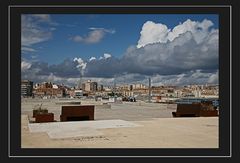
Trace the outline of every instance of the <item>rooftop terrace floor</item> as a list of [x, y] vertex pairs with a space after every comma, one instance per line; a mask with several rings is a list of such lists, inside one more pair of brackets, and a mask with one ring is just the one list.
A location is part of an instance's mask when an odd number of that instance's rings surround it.
[[[172, 118], [171, 112], [176, 110], [176, 105], [159, 104], [139, 102], [134, 103], [112, 104], [110, 108], [95, 107], [95, 121], [89, 121], [68, 122], [34, 123], [29, 123], [29, 118], [32, 114], [32, 110], [33, 106], [42, 102], [44, 107], [55, 114], [55, 120], [60, 120], [58, 119], [61, 109], [61, 105], [56, 105], [56, 100], [47, 100], [43, 101], [33, 100], [27, 100], [22, 102], [22, 114], [21, 118], [22, 122], [21, 128], [22, 132], [21, 139], [22, 148], [219, 148], [219, 137], [218, 132], [219, 126], [218, 117], [205, 117], [183, 118]], [[98, 102], [88, 101], [82, 101], [82, 104], [87, 104], [102, 105]]]

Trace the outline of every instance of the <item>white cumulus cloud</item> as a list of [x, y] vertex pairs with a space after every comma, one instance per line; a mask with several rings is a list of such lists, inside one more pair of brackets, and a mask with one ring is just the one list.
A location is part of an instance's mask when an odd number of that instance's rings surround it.
[[148, 44], [159, 43], [165, 43], [168, 41], [173, 41], [174, 39], [187, 32], [191, 32], [193, 35], [194, 39], [198, 44], [203, 42], [204, 38], [208, 37], [209, 32], [209, 28], [213, 25], [212, 21], [205, 19], [201, 22], [197, 21], [193, 21], [189, 19], [188, 19], [183, 23], [181, 23], [173, 28], [174, 29], [169, 29], [165, 24], [152, 22], [153, 21], [148, 21], [144, 24], [140, 33], [141, 34], [137, 47], [138, 48], [142, 47]]
[[166, 25], [159, 23], [155, 23], [151, 21], [148, 21], [143, 25], [142, 30], [140, 33], [141, 35], [139, 40], [138, 43], [137, 47], [139, 48], [146, 45], [147, 44], [159, 42], [166, 42], [167, 40], [167, 36], [169, 32], [170, 31]]

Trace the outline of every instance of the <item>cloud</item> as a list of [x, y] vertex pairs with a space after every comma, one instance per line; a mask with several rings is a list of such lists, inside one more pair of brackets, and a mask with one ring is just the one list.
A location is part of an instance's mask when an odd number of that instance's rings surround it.
[[80, 68], [81, 76], [85, 75], [84, 74], [84, 72], [86, 68], [87, 64], [87, 62], [85, 62], [81, 59], [83, 58], [74, 58], [74, 60], [73, 61], [78, 63], [78, 65], [76, 66], [79, 70]]
[[152, 75], [156, 74], [165, 75], [172, 75], [179, 74], [193, 70], [199, 69], [204, 70], [215, 71], [218, 67], [218, 32], [219, 31], [215, 30], [208, 33], [203, 42], [199, 44], [195, 41], [191, 32], [187, 32], [178, 36], [178, 37], [171, 42], [169, 41], [166, 43], [159, 43], [149, 44], [143, 47], [139, 48], [131, 48], [127, 50], [123, 57], [119, 58], [111, 57], [106, 60], [102, 57], [98, 60], [93, 63], [89, 63], [86, 69], [85, 76], [110, 77], [125, 73], [138, 73], [144, 75]]
[[22, 61], [21, 64], [21, 71], [25, 71], [29, 69], [30, 68], [32, 64], [31, 63], [26, 61]]
[[46, 22], [50, 22], [51, 20], [50, 15], [46, 14], [32, 14], [31, 16], [39, 19], [37, 20], [39, 21]]
[[[217, 84], [218, 82], [218, 71], [214, 72], [204, 72], [200, 70], [195, 70], [197, 71], [192, 71], [175, 75], [156, 75], [151, 78], [152, 80], [152, 84], [155, 85], [180, 85], [197, 84], [207, 84], [205, 83], [212, 84]], [[215, 80], [213, 81], [214, 80], [209, 80], [211, 79], [214, 74]]]
[[193, 35], [194, 39], [197, 43], [201, 43], [207, 35], [208, 33], [209, 28], [214, 25], [213, 24], [212, 21], [205, 19], [201, 22], [196, 21], [192, 21], [189, 19], [182, 24], [177, 25], [179, 26], [174, 27], [172, 31], [170, 32], [169, 33], [168, 38], [171, 42], [173, 40], [181, 34], [188, 32], [191, 32]]
[[111, 58], [113, 56], [111, 54], [105, 53], [104, 52], [103, 56], [101, 56], [100, 55], [99, 60]]
[[87, 77], [100, 77], [105, 78], [103, 77], [109, 78], [114, 77], [114, 76], [119, 74], [123, 69], [122, 62], [123, 64], [122, 60], [118, 59], [114, 57], [110, 57], [106, 59], [103, 55], [102, 57], [99, 58], [99, 60], [95, 60], [94, 62], [88, 62], [85, 72], [84, 76]]
[[[183, 23], [178, 25], [172, 29], [168, 29], [166, 25], [149, 21], [144, 24], [141, 33], [140, 39], [138, 43], [139, 47], [131, 44], [122, 57], [118, 58], [111, 54], [105, 53], [98, 59], [92, 57], [89, 59], [85, 60], [79, 57], [72, 59], [66, 59], [61, 63], [54, 65], [48, 65], [47, 63], [39, 62], [31, 63], [32, 65], [23, 72], [23, 77], [29, 77], [34, 79], [34, 80], [47, 78], [51, 75], [54, 80], [61, 80], [69, 83], [77, 81], [80, 75], [85, 79], [93, 79], [100, 82], [113, 82], [114, 79], [120, 83], [137, 82], [148, 82], [148, 77], [151, 77], [153, 85], [166, 84], [178, 85], [193, 84], [218, 83], [218, 66], [219, 51], [218, 47], [219, 41], [219, 33], [218, 29], [213, 29], [211, 21], [205, 19], [201, 22], [197, 22], [188, 20]], [[85, 41], [87, 37], [79, 37], [80, 43]], [[104, 29], [99, 29], [91, 28], [92, 31]], [[151, 35], [151, 30], [154, 34], [154, 36]], [[147, 37], [147, 32], [150, 35]]]
[[21, 42], [23, 46], [29, 46], [45, 41], [49, 40], [52, 36], [52, 34], [50, 28], [46, 28], [42, 26], [45, 25], [49, 25], [49, 24], [51, 21], [50, 16], [45, 14], [25, 14], [21, 16], [21, 28], [22, 26], [21, 33]]
[[82, 42], [83, 40], [83, 38], [81, 36], [77, 35], [73, 37], [70, 39], [76, 42]]
[[137, 47], [139, 48], [145, 46], [146, 44], [160, 42], [166, 42], [167, 40], [167, 36], [169, 32], [170, 31], [166, 25], [159, 23], [155, 23], [151, 21], [148, 21], [143, 25], [142, 30], [140, 33], [141, 35], [139, 40], [138, 43]]
[[106, 59], [111, 57], [111, 54], [106, 53], [105, 52], [103, 57]]
[[36, 49], [28, 47], [22, 46], [21, 48], [21, 52], [24, 53], [29, 53], [36, 52]]
[[32, 60], [33, 59], [35, 59], [39, 56], [37, 55], [31, 55]]
[[52, 37], [52, 31], [56, 30], [55, 26], [58, 24], [54, 22], [51, 19], [50, 15], [46, 14], [24, 14], [22, 15], [21, 16], [21, 37], [22, 53], [27, 53], [36, 51], [32, 46], [39, 43], [50, 40]]
[[96, 60], [96, 57], [92, 57], [88, 60], [91, 61]]
[[78, 35], [72, 37], [69, 39], [75, 42], [90, 44], [94, 44], [99, 42], [104, 38], [107, 33], [114, 34], [115, 32], [115, 30], [106, 29], [102, 28], [92, 28], [94, 27], [88, 29], [91, 30], [86, 36], [82, 36]]
[[218, 83], [219, 81], [218, 82], [219, 78], [219, 71], [216, 71], [216, 73], [211, 74], [208, 80], [208, 83]]
[[78, 67], [79, 64], [78, 61], [72, 61], [74, 60], [67, 58], [69, 59], [66, 59], [62, 62], [58, 64], [54, 64], [50, 65], [48, 63], [39, 61], [33, 62], [32, 63], [31, 69], [29, 69], [30, 74], [33, 74], [30, 72], [34, 72], [36, 75], [37, 76], [42, 76], [47, 75], [47, 77], [50, 73], [54, 73], [52, 74], [59, 77], [71, 78], [69, 77], [79, 77], [80, 75], [80, 73], [81, 67]]
[[103, 30], [93, 30], [95, 31], [91, 31], [88, 36], [89, 37], [87, 37], [84, 39], [86, 43], [95, 43], [100, 42], [103, 37], [104, 37], [105, 33]]
[[187, 32], [191, 32], [193, 35], [194, 40], [198, 43], [201, 43], [207, 35], [208, 33], [209, 28], [213, 25], [212, 21], [205, 19], [201, 22], [196, 21], [192, 21], [188, 18], [185, 22], [176, 26], [172, 29], [168, 29], [168, 27], [164, 24], [159, 23], [155, 23], [151, 21], [148, 21], [144, 24], [140, 33], [141, 34], [140, 38], [138, 42], [137, 48], [143, 47], [148, 44], [157, 43], [165, 43], [168, 41], [173, 41], [174, 39]]
[[[169, 85], [174, 85], [181, 86], [191, 84], [217, 84], [218, 82], [218, 71], [214, 72], [204, 72], [200, 70], [195, 70], [197, 71], [192, 71], [175, 75], [160, 75], [158, 74], [150, 76], [145, 75], [140, 74], [128, 73], [113, 77], [105, 78], [107, 77], [81, 77], [83, 82], [90, 79], [90, 80], [98, 82], [98, 84], [107, 85], [105, 86], [113, 85], [115, 81], [116, 85], [125, 84], [130, 84], [141, 83], [147, 85], [148, 85], [148, 78], [150, 77], [152, 82], [153, 87], [154, 86]], [[39, 69], [33, 68], [31, 72], [31, 73], [22, 72], [22, 79], [28, 79], [37, 82], [49, 81], [57, 83], [63, 83], [67, 85], [74, 86], [78, 84], [79, 80], [79, 76], [75, 75], [72, 75], [68, 77], [63, 75], [60, 76], [54, 72], [49, 72], [45, 74], [39, 75]], [[27, 70], [28, 72], [31, 68]]]
[[[194, 71], [200, 70], [203, 72], [207, 72], [212, 73], [218, 70], [218, 63], [219, 53], [218, 48], [219, 34], [218, 29], [209, 29], [212, 25], [210, 21], [206, 20], [199, 22], [195, 22], [191, 23], [188, 19], [185, 23], [174, 28], [176, 30], [170, 31], [176, 35], [174, 39], [170, 40], [168, 39], [169, 35], [165, 35], [168, 40], [164, 42], [164, 38], [161, 35], [162, 41], [153, 43], [146, 44], [145, 46], [138, 48], [135, 46], [131, 46], [127, 49], [125, 54], [120, 58], [112, 57], [105, 61], [102, 55], [99, 60], [97, 60], [93, 63], [89, 63], [86, 69], [85, 76], [88, 77], [93, 77], [93, 76], [101, 78], [107, 77], [108, 78], [119, 76], [126, 74], [140, 74], [144, 76], [152, 76], [156, 75], [165, 76], [173, 75], [177, 79], [175, 80], [171, 79], [172, 82], [179, 83], [185, 79], [186, 83], [187, 81], [183, 74], [189, 74], [189, 72]], [[163, 28], [168, 31], [163, 25], [157, 25], [151, 29], [159, 28]], [[218, 80], [212, 80], [218, 76], [214, 75], [208, 80], [211, 82], [215, 82]], [[190, 30], [195, 25], [198, 31]], [[199, 33], [203, 33], [203, 35], [198, 37]], [[182, 29], [186, 26], [187, 30]], [[194, 75], [200, 74], [199, 72]], [[160, 29], [159, 31], [165, 31]], [[192, 82], [194, 80], [189, 80]]]
[[114, 34], [116, 31], [113, 29], [111, 29], [99, 28], [92, 27], [88, 29], [95, 31], [98, 30], [105, 31], [103, 32]]
[[87, 64], [87, 63], [82, 60], [82, 58], [74, 58], [74, 60], [72, 61], [76, 62], [77, 60], [78, 63], [77, 68], [80, 68], [85, 69]]

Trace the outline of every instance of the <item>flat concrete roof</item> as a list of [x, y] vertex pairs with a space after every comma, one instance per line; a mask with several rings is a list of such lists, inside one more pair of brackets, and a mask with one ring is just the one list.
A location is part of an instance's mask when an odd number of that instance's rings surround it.
[[103, 134], [100, 129], [116, 128], [129, 127], [137, 127], [141, 125], [138, 125], [138, 124], [122, 120], [100, 120], [96, 121], [86, 121], [62, 122], [42, 123], [32, 123], [28, 124], [29, 129], [30, 133], [46, 132], [48, 134], [49, 138], [55, 139], [62, 138], [73, 138], [81, 136], [96, 136], [103, 135]]
[[[94, 118], [96, 120], [112, 120], [119, 119], [129, 121], [137, 121], [146, 120], [154, 118], [171, 118], [172, 116], [172, 112], [177, 110], [176, 109], [177, 105], [175, 104], [170, 104], [150, 103], [146, 103], [141, 101], [133, 102], [123, 102], [122, 104], [116, 103], [112, 103], [107, 105], [103, 105], [103, 102], [99, 101], [91, 100], [80, 100], [82, 105], [95, 105]], [[61, 106], [63, 106], [55, 103], [59, 102], [63, 102], [66, 100], [50, 99], [23, 99], [21, 105], [21, 110], [22, 114], [26, 114], [27, 115], [32, 116], [32, 111], [35, 106], [40, 104], [43, 103], [42, 108], [47, 108], [49, 113], [50, 112], [54, 113], [54, 119], [58, 121], [59, 121], [61, 112]], [[75, 99], [69, 100], [71, 99], [67, 100], [70, 101], [77, 102], [77, 99]]]
[[[22, 148], [219, 148], [219, 126], [218, 117], [172, 118], [172, 112], [176, 111], [177, 105], [173, 104], [146, 103], [142, 101], [133, 102], [113, 103], [107, 106], [103, 106], [103, 102], [92, 100], [80, 100], [82, 105], [95, 105], [95, 109], [94, 113], [95, 121], [63, 122], [41, 123], [42, 124], [33, 123], [29, 124], [29, 119], [32, 115], [33, 108], [38, 104], [44, 103], [42, 108], [46, 108], [50, 112], [54, 113], [54, 119], [58, 121], [61, 113], [61, 105], [57, 105], [56, 102], [61, 102], [66, 100], [50, 99], [22, 99], [21, 107], [22, 117], [21, 140]], [[66, 99], [69, 101], [76, 101], [79, 99]]]
[[218, 132], [218, 117], [207, 117], [185, 118], [152, 118], [151, 120], [130, 122], [123, 120], [107, 120], [72, 122], [59, 122], [36, 124], [29, 124], [28, 117], [27, 115], [22, 115], [22, 135], [21, 140], [22, 144], [22, 148], [218, 148], [219, 139]]

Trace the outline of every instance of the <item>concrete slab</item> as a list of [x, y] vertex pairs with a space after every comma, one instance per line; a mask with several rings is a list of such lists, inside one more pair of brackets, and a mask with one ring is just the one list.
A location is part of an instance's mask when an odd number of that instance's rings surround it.
[[[60, 127], [52, 125], [53, 132], [49, 131], [47, 132], [30, 132], [30, 126], [36, 131], [37, 127], [32, 124], [28, 124], [28, 117], [22, 114], [21, 143], [21, 147], [24, 148], [219, 148], [219, 124], [218, 117], [206, 117], [184, 118], [155, 118], [145, 121], [134, 121], [134, 124], [141, 127], [126, 127], [118, 126], [115, 128], [96, 128], [99, 126], [95, 124], [95, 128], [88, 127], [87, 125], [82, 125], [80, 130], [74, 131], [77, 127], [73, 128], [68, 122], [61, 122], [69, 125], [65, 125], [71, 127], [67, 129], [71, 131], [68, 133]], [[109, 127], [113, 126], [114, 121], [100, 121], [108, 125], [102, 127]], [[43, 131], [46, 124], [39, 124], [36, 126], [41, 127]], [[78, 137], [71, 137], [73, 133], [75, 135], [83, 135]], [[120, 122], [118, 119], [116, 122]], [[86, 122], [85, 120], [82, 124]]]
[[36, 123], [28, 124], [29, 129], [31, 133], [46, 132], [49, 136], [49, 137], [53, 139], [62, 138], [70, 138], [82, 136], [96, 136], [103, 135], [101, 131], [98, 130], [101, 129], [117, 128], [132, 127], [137, 127], [142, 126], [135, 123], [130, 122], [122, 120], [101, 120], [97, 121], [88, 121], [68, 122], [62, 122], [42, 123]]

